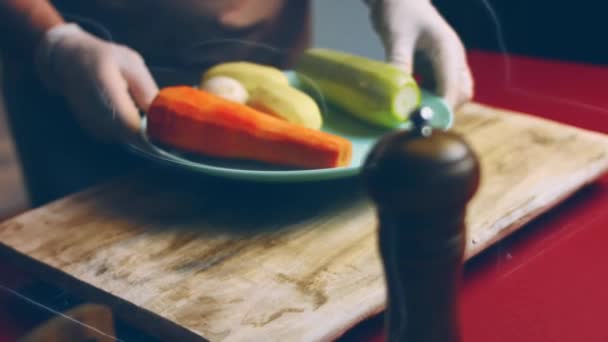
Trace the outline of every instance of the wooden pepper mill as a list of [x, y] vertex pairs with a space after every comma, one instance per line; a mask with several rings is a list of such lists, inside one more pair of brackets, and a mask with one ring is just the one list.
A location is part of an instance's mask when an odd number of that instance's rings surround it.
[[428, 123], [433, 114], [431, 108], [422, 108], [412, 115], [412, 129], [388, 135], [379, 141], [368, 157], [364, 169], [364, 177], [370, 194], [377, 206], [379, 221], [379, 245], [384, 267], [387, 290], [386, 336], [388, 341], [429, 342], [449, 342], [460, 341], [458, 310], [458, 295], [461, 278], [465, 239], [465, 214], [467, 204], [477, 190], [479, 182], [479, 165], [476, 157], [465, 141], [456, 134], [432, 129]]

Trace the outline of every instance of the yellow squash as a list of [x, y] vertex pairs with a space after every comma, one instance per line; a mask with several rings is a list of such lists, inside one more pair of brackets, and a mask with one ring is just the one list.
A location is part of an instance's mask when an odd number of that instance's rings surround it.
[[276, 83], [288, 85], [289, 81], [286, 75], [279, 69], [269, 66], [247, 62], [228, 62], [215, 65], [202, 75], [201, 85], [203, 85], [208, 79], [219, 76], [229, 77], [237, 80], [250, 92], [258, 86], [262, 84], [271, 83]]
[[256, 87], [251, 90], [249, 98], [248, 105], [263, 112], [271, 114], [281, 118], [291, 123], [298, 124], [311, 129], [320, 129], [322, 125], [322, 118], [320, 110], [316, 102], [307, 94], [291, 86], [284, 84], [272, 82], [261, 83]]

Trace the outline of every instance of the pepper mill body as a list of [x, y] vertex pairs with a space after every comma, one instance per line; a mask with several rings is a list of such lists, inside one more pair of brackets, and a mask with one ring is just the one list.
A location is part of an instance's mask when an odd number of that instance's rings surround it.
[[465, 220], [467, 204], [477, 190], [479, 182], [479, 164], [475, 155], [463, 139], [456, 134], [440, 131], [432, 131], [425, 120], [414, 120], [414, 129], [388, 135], [377, 144], [368, 157], [364, 169], [364, 175], [369, 192], [377, 207], [379, 222], [378, 236], [379, 248], [383, 263], [387, 288], [386, 336], [388, 341], [429, 342], [456, 342], [461, 340], [458, 313], [458, 294], [461, 281], [463, 259], [466, 239]]

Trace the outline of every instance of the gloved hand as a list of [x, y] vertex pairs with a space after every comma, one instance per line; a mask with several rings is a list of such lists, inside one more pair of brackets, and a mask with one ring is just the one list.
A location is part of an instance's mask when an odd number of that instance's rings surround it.
[[[473, 95], [473, 79], [466, 58], [464, 46], [456, 33], [444, 19], [429, 0], [364, 0], [370, 7], [373, 26], [383, 41], [389, 61], [405, 70], [409, 73], [421, 71], [423, 77], [430, 78], [434, 81], [437, 93], [443, 97], [449, 105], [456, 109], [471, 99]], [[425, 70], [414, 70], [414, 57], [416, 52], [421, 52], [426, 61], [430, 62], [431, 75], [425, 74]]]
[[140, 131], [140, 118], [138, 107], [145, 111], [158, 92], [158, 88], [141, 56], [130, 48], [102, 40], [84, 31], [75, 24], [63, 24], [52, 28], [44, 35], [37, 52], [37, 67], [42, 80], [50, 89], [64, 96], [81, 126], [95, 137], [106, 141], [117, 142]]

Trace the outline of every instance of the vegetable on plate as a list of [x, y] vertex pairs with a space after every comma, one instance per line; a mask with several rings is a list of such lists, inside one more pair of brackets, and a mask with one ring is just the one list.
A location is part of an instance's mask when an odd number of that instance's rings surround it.
[[274, 67], [243, 61], [238, 62], [228, 62], [215, 65], [203, 74], [201, 82], [201, 87], [210, 78], [218, 76], [223, 76], [232, 78], [237, 80], [250, 92], [260, 84], [264, 84], [270, 82], [288, 85], [289, 81], [286, 75], [280, 70]]
[[243, 104], [247, 102], [249, 98], [249, 94], [245, 88], [240, 82], [233, 78], [224, 76], [215, 76], [208, 79], [201, 84], [201, 89], [209, 92], [226, 99]]
[[289, 122], [317, 130], [321, 128], [322, 124], [322, 117], [321, 112], [316, 102], [307, 94], [291, 86], [277, 83], [262, 83], [252, 90], [247, 105], [266, 113], [272, 114]]
[[349, 166], [352, 155], [352, 145], [350, 141], [341, 137], [290, 123], [259, 111], [255, 109], [188, 86], [176, 86], [162, 89], [152, 103], [148, 113], [147, 133], [153, 141], [185, 151], [212, 157], [251, 160], [280, 165], [311, 169]]
[[328, 49], [314, 48], [306, 51], [299, 59], [295, 68], [297, 75], [308, 83], [312, 80], [327, 100], [367, 123], [388, 128], [394, 128], [407, 121], [411, 112], [420, 105], [421, 95], [418, 85], [412, 76], [390, 64]]

